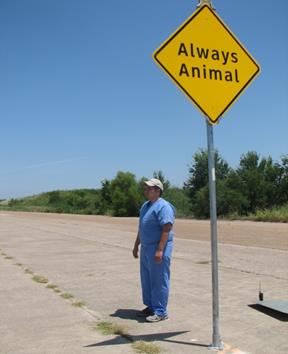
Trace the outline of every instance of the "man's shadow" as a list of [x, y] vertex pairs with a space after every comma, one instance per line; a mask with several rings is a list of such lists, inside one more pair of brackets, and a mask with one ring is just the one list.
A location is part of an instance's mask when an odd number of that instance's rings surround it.
[[131, 309], [118, 309], [112, 314], [110, 314], [111, 317], [115, 317], [123, 319], [132, 320], [142, 323], [146, 322], [146, 321], [145, 317], [143, 317], [139, 316], [140, 312], [139, 310]]

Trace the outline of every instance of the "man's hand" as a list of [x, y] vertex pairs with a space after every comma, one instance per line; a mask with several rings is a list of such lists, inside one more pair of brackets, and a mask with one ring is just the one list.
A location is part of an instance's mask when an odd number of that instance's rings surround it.
[[138, 252], [140, 243], [140, 239], [139, 232], [138, 232], [134, 245], [133, 251], [132, 251], [134, 258], [138, 258]]
[[134, 258], [138, 258], [138, 253], [139, 247], [135, 245], [132, 252], [134, 257]]
[[163, 258], [163, 251], [159, 250], [157, 250], [155, 254], [154, 260], [155, 258], [156, 263], [161, 263]]

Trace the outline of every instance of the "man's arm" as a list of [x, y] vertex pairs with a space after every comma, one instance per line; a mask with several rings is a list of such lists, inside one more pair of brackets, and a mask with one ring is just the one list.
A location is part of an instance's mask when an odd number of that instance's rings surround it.
[[138, 258], [138, 252], [140, 243], [140, 239], [139, 232], [138, 233], [134, 244], [133, 253], [134, 258]]
[[157, 263], [161, 263], [162, 262], [163, 254], [164, 249], [168, 240], [170, 230], [172, 229], [172, 224], [168, 223], [168, 224], [163, 225], [162, 229], [161, 236], [158, 246], [158, 248], [155, 254], [155, 260]]

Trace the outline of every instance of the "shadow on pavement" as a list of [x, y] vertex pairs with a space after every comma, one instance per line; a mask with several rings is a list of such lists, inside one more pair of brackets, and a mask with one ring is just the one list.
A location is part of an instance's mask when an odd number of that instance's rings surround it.
[[118, 336], [115, 338], [111, 339], [101, 342], [84, 346], [87, 347], [96, 347], [112, 345], [127, 344], [127, 340], [129, 342], [134, 342], [142, 340], [143, 341], [149, 342], [156, 341], [160, 341], [179, 344], [194, 346], [201, 347], [208, 347], [208, 344], [203, 344], [195, 342], [192, 343], [179, 340], [177, 340], [169, 339], [172, 337], [190, 332], [191, 331], [180, 331], [176, 332], [170, 332], [153, 334], [145, 335], [134, 335], [136, 336], [130, 335], [125, 338], [127, 339], [121, 338], [123, 337]]
[[124, 319], [134, 320], [138, 322], [142, 323], [146, 322], [145, 317], [136, 316], [141, 312], [139, 310], [131, 309], [119, 309], [114, 312], [116, 313], [110, 314], [111, 317], [115, 317], [119, 318]]
[[250, 305], [247, 305], [251, 308], [265, 314], [278, 320], [284, 322], [288, 322], [288, 315], [275, 310], [271, 309], [261, 306], [258, 304], [254, 304]]

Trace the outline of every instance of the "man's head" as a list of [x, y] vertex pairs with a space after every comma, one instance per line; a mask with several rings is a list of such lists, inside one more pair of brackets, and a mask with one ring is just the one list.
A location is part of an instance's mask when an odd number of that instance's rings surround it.
[[160, 197], [161, 197], [163, 190], [163, 186], [162, 182], [158, 179], [154, 178], [151, 179], [146, 181], [144, 181], [145, 185], [145, 195], [147, 199], [151, 201], [155, 201]]

